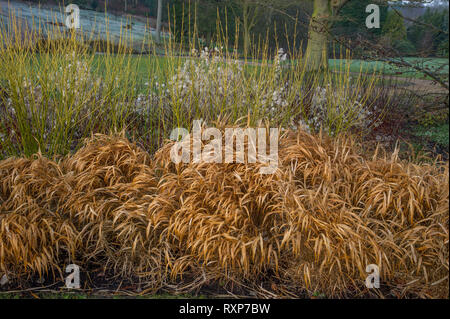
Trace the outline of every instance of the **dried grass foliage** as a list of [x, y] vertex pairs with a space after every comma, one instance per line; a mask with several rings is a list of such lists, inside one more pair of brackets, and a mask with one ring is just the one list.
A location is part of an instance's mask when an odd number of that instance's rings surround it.
[[[138, 276], [152, 289], [192, 290], [214, 282], [223, 282], [226, 289], [240, 287], [252, 290], [259, 296], [298, 296], [303, 293], [323, 292], [332, 297], [370, 293], [364, 286], [367, 264], [377, 264], [380, 268], [382, 282], [387, 288], [380, 291], [398, 296], [448, 297], [448, 266], [449, 172], [448, 163], [416, 164], [399, 160], [395, 153], [388, 156], [379, 151], [370, 160], [358, 154], [357, 147], [351, 139], [313, 136], [303, 132], [288, 132], [281, 136], [279, 169], [272, 175], [258, 175], [261, 164], [226, 164], [204, 163], [175, 165], [170, 160], [171, 143], [167, 143], [153, 157], [121, 136], [93, 136], [80, 151], [57, 162], [46, 159], [38, 154], [30, 159], [11, 158], [0, 162], [0, 271], [22, 278], [35, 274], [44, 275], [48, 272], [61, 272], [61, 268], [70, 261], [87, 268], [99, 265], [116, 276]], [[271, 288], [263, 286], [268, 282], [272, 283]]]

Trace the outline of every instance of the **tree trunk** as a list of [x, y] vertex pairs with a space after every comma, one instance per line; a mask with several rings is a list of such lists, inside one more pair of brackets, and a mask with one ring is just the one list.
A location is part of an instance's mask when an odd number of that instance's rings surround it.
[[156, 35], [156, 42], [158, 42], [159, 44], [161, 37], [161, 29], [162, 11], [162, 0], [158, 0], [157, 15]]
[[267, 19], [266, 23], [267, 29], [270, 29], [272, 26], [273, 9], [271, 6], [268, 10]]
[[244, 43], [244, 57], [247, 58], [248, 56], [250, 45], [250, 39], [249, 16], [250, 12], [249, 6], [247, 1], [243, 1], [243, 23]]
[[332, 13], [331, 8], [330, 0], [314, 0], [314, 7], [312, 16], [309, 27], [308, 36], [308, 43], [305, 58], [305, 66], [308, 71], [313, 71], [328, 68], [328, 35], [327, 31]]

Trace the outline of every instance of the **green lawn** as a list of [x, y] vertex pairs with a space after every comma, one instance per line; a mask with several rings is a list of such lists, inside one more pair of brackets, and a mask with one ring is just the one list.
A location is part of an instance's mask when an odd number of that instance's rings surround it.
[[[337, 70], [343, 67], [349, 67], [351, 72], [358, 73], [361, 71], [365, 73], [371, 73], [375, 71], [378, 71], [386, 75], [393, 75], [403, 77], [422, 78], [426, 78], [426, 76], [417, 71], [413, 68], [400, 68], [385, 62], [375, 61], [336, 59], [329, 59], [330, 67]], [[449, 60], [444, 58], [404, 58], [405, 61], [420, 68], [426, 68], [433, 72], [438, 70], [439, 74], [443, 75], [447, 74], [448, 78], [449, 66], [448, 68]]]
[[[390, 75], [409, 78], [426, 78], [426, 76], [417, 71], [412, 68], [400, 68], [384, 62], [358, 60], [334, 59], [329, 60], [331, 70], [340, 71], [345, 70], [349, 67], [351, 73], [371, 73], [378, 71], [384, 75]], [[155, 75], [159, 78], [164, 78], [164, 69], [173, 66], [173, 60], [177, 63], [183, 63], [187, 58], [174, 58], [161, 56], [145, 55], [141, 56], [135, 55], [130, 58], [135, 65], [137, 72], [136, 76], [144, 82]], [[405, 58], [405, 61], [417, 66], [427, 68], [432, 71], [438, 70], [439, 74], [445, 75], [449, 73], [448, 59], [434, 58], [430, 59], [414, 58]], [[95, 59], [100, 65], [102, 70], [104, 57], [98, 54]], [[246, 66], [250, 70], [258, 69], [260, 67], [252, 64]], [[168, 59], [172, 59], [171, 63]]]
[[[167, 72], [167, 69], [173, 67], [177, 67], [177, 65], [185, 60], [184, 58], [171, 58], [159, 56], [149, 55], [131, 55], [126, 58], [130, 60], [131, 70], [136, 70], [135, 74], [139, 84], [143, 84], [146, 82], [150, 82], [150, 80], [156, 76], [159, 80], [159, 81], [164, 80]], [[104, 55], [99, 54], [94, 57], [93, 65], [94, 64], [96, 69], [102, 72], [106, 71], [106, 59]], [[114, 56], [113, 59], [122, 59], [118, 56]]]
[[449, 149], [449, 125], [447, 122], [446, 124], [442, 124], [429, 127], [418, 126], [414, 129], [413, 134], [418, 137], [430, 142], [434, 144], [437, 144], [444, 148]]
[[[187, 58], [178, 58], [150, 55], [131, 55], [126, 58], [130, 60], [131, 67], [135, 72], [137, 83], [143, 84], [156, 76], [160, 82], [165, 82], [168, 68], [175, 67], [184, 62]], [[418, 78], [425, 78], [425, 76], [412, 68], [399, 68], [384, 62], [358, 60], [334, 59], [329, 59], [330, 67], [333, 71], [345, 70], [349, 67], [351, 73], [371, 73], [378, 71], [385, 75], [392, 75], [401, 77]], [[405, 58], [409, 63], [434, 70], [439, 69], [439, 73], [443, 75], [449, 73], [448, 59], [436, 58], [429, 59], [417, 58]], [[105, 55], [101, 54], [97, 54], [94, 58], [94, 63], [97, 67], [98, 72], [105, 72], [106, 68]], [[246, 67], [249, 71], [260, 68], [257, 65], [251, 64]], [[112, 59], [121, 59], [121, 56], [113, 56]], [[290, 62], [295, 64], [295, 61]]]

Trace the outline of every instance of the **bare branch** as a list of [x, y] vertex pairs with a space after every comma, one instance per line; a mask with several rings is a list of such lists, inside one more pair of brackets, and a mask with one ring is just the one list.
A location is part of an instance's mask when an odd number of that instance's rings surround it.
[[392, 8], [394, 12], [402, 18], [406, 20], [414, 23], [420, 25], [428, 27], [434, 29], [435, 31], [440, 32], [447, 35], [449, 34], [448, 32], [431, 24], [429, 24], [419, 21], [419, 20], [406, 17], [400, 12], [397, 9], [393, 8]]

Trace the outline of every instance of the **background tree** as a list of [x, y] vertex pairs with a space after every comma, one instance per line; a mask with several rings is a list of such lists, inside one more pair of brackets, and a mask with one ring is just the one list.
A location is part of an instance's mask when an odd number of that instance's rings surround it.
[[[256, 19], [260, 9], [261, 3], [260, 1], [248, 0], [236, 0], [232, 2], [232, 8], [236, 5], [240, 7], [241, 14], [237, 16], [236, 21], [242, 26], [243, 38], [243, 42], [244, 56], [247, 57], [250, 50], [251, 40], [251, 32], [256, 23]], [[234, 10], [235, 14], [237, 10]]]
[[302, 49], [302, 44], [307, 42], [307, 36], [309, 19], [312, 13], [312, 1], [284, 0], [276, 0], [261, 8], [254, 31], [253, 31], [255, 39], [259, 38], [264, 39], [269, 47], [274, 50], [279, 47], [298, 50]]
[[449, 12], [448, 8], [428, 8], [423, 15], [417, 18], [418, 23], [410, 25], [407, 31], [407, 36], [410, 42], [414, 43], [415, 48], [420, 56], [441, 56], [448, 57], [448, 41], [449, 19]]
[[398, 15], [394, 10], [390, 10], [387, 15], [386, 21], [382, 26], [382, 36], [380, 40], [386, 48], [392, 48], [396, 50], [400, 56], [410, 55], [414, 55], [415, 51], [414, 45], [407, 39], [407, 30], [403, 16]]
[[389, 11], [388, 14], [386, 21], [383, 25], [382, 29], [382, 33], [384, 36], [392, 41], [397, 41], [405, 39], [407, 34], [406, 27], [404, 21], [404, 19], [393, 11]]
[[[338, 21], [341, 9], [349, 3], [353, 2], [362, 3], [358, 0], [313, 0], [314, 10], [309, 24], [308, 39], [308, 43], [306, 51], [306, 66], [310, 71], [317, 70], [328, 67], [328, 43], [330, 38], [332, 23]], [[389, 1], [385, 0], [374, 1], [373, 3], [381, 5], [389, 5]], [[408, 3], [421, 3], [427, 1], [421, 0], [412, 0]], [[360, 5], [360, 9], [365, 11], [365, 7]]]
[[[350, 1], [341, 8], [339, 15], [335, 19], [332, 26], [331, 33], [341, 41], [348, 42], [349, 46], [355, 48], [352, 52], [352, 57], [357, 58], [361, 57], [364, 51], [363, 48], [359, 48], [358, 44], [362, 39], [367, 41], [378, 42], [381, 36], [381, 28], [376, 28], [368, 29], [366, 26], [366, 20], [368, 13], [364, 10], [368, 5], [373, 3], [373, 0], [360, 0], [358, 1]], [[345, 53], [340, 51], [342, 47], [331, 42], [329, 46], [333, 51], [333, 56], [339, 57], [345, 55]], [[386, 20], [388, 8], [385, 4], [380, 7], [380, 25], [383, 26]]]
[[157, 16], [156, 33], [156, 42], [160, 42], [161, 31], [162, 13], [163, 6], [163, 2], [162, 0], [158, 0], [157, 12]]
[[172, 0], [171, 3], [172, 12], [171, 17], [174, 26], [173, 33], [178, 40], [184, 39], [188, 41], [195, 37], [195, 44], [210, 46], [213, 40], [213, 37], [219, 33], [218, 26], [218, 20], [222, 24], [221, 28], [229, 30], [227, 39], [231, 44], [234, 40], [234, 27], [236, 22], [233, 14], [227, 14], [230, 9], [228, 0], [194, 0], [190, 1], [180, 0]]
[[[244, 56], [247, 57], [251, 49], [252, 41], [252, 35], [264, 35], [264, 33], [268, 33], [272, 28], [276, 29], [273, 23], [275, 14], [282, 13], [284, 20], [280, 25], [281, 32], [284, 32], [283, 28], [287, 22], [292, 25], [293, 24], [292, 17], [286, 11], [295, 5], [299, 8], [299, 2], [296, 0], [229, 0], [228, 2], [237, 22], [240, 26], [243, 40], [243, 48]], [[287, 16], [291, 18], [290, 20], [286, 18]], [[272, 35], [276, 37], [277, 35], [272, 33]], [[253, 30], [258, 26], [257, 30]], [[298, 15], [298, 9], [296, 14]]]
[[308, 42], [305, 57], [306, 68], [311, 71], [328, 68], [328, 53], [329, 33], [333, 21], [341, 9], [349, 0], [314, 0], [313, 5], [313, 12], [310, 20], [308, 34]]

